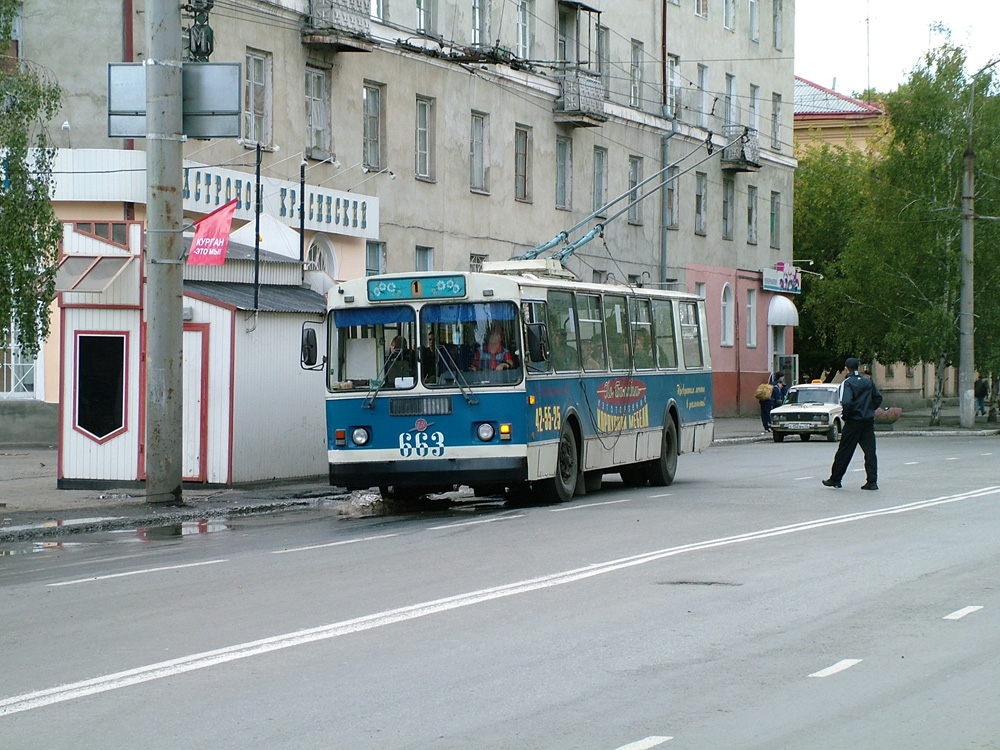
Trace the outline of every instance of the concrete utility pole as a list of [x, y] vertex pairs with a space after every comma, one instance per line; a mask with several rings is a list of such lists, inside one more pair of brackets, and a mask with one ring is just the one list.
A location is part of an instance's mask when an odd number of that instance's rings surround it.
[[974, 308], [973, 304], [974, 276], [974, 157], [971, 141], [971, 101], [970, 104], [970, 143], [964, 155], [964, 167], [961, 212], [961, 226], [962, 284], [960, 292], [959, 345], [959, 393], [960, 397], [959, 408], [960, 426], [964, 428], [973, 427], [975, 422], [974, 407]]
[[146, 263], [147, 287], [145, 299], [146, 335], [146, 416], [145, 457], [147, 502], [182, 503], [182, 413], [183, 403], [182, 348], [183, 266], [181, 262], [183, 214], [182, 186], [182, 52], [180, 3], [175, 0], [148, 0], [146, 5], [147, 29], [146, 87], [147, 157], [147, 208]]

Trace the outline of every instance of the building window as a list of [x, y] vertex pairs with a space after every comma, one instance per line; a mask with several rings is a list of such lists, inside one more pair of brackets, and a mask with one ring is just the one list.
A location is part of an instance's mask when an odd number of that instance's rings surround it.
[[433, 100], [418, 96], [416, 100], [415, 135], [415, 176], [422, 179], [429, 180], [433, 179], [434, 173], [434, 104]]
[[470, 272], [482, 272], [484, 263], [488, 261], [488, 255], [476, 254], [470, 254]]
[[592, 210], [596, 213], [601, 211], [603, 216], [606, 211], [605, 207], [608, 201], [608, 153], [606, 149], [595, 146], [594, 153], [593, 194], [593, 201]]
[[598, 270], [592, 270], [592, 282], [596, 284], [602, 284], [607, 281], [608, 275], [606, 271]]
[[382, 95], [383, 87], [379, 85], [366, 83], [363, 88], [363, 151], [362, 156], [363, 166], [378, 169], [382, 169], [382, 130], [383, 126]]
[[758, 203], [758, 187], [750, 185], [747, 189], [747, 243], [753, 245], [757, 245]]
[[748, 111], [748, 124], [751, 129], [755, 131], [759, 131], [759, 86], [751, 84], [750, 91]]
[[386, 255], [384, 243], [370, 240], [366, 242], [366, 276], [372, 276], [385, 273], [385, 259]]
[[416, 271], [434, 271], [434, 265], [433, 248], [422, 246], [416, 246], [415, 253], [415, 265]]
[[704, 128], [708, 128], [709, 115], [711, 103], [711, 96], [709, 90], [709, 73], [707, 65], [699, 64], [697, 68], [697, 86], [699, 90], [700, 103], [698, 115], [698, 124]]
[[735, 28], [736, 0], [724, 0], [724, 27], [728, 30], [734, 30]]
[[244, 99], [244, 137], [247, 141], [264, 144], [271, 144], [271, 57], [270, 53], [246, 50], [246, 65]]
[[725, 125], [728, 126], [738, 123], [738, 107], [735, 94], [735, 75], [727, 73], [725, 79], [724, 109]]
[[327, 124], [326, 91], [326, 72], [317, 68], [307, 67], [305, 81], [305, 95], [307, 114], [307, 147], [325, 151], [329, 149], [329, 132]]
[[722, 234], [724, 239], [728, 240], [732, 240], [734, 236], [734, 220], [735, 182], [733, 177], [723, 177], [723, 204], [722, 208], [723, 218]]
[[487, 9], [487, 0], [472, 0], [472, 41], [473, 45], [478, 46], [488, 42], [487, 23], [486, 15]]
[[371, 17], [381, 20], [384, 20], [384, 0], [370, 0], [370, 13]]
[[74, 425], [76, 429], [98, 442], [103, 442], [126, 430], [127, 358], [127, 333], [90, 334], [78, 333], [76, 339], [76, 379], [74, 413]]
[[783, 4], [782, 0], [773, 0], [773, 16], [772, 25], [774, 48], [781, 51], [783, 44]]
[[695, 233], [701, 235], [705, 235], [707, 226], [707, 175], [704, 173], [696, 173], [695, 215]]
[[642, 108], [642, 67], [644, 50], [642, 42], [633, 39], [631, 43], [630, 80], [630, 96], [629, 100], [630, 106], [637, 108]]
[[556, 197], [556, 208], [570, 210], [572, 202], [572, 140], [564, 137], [556, 137], [556, 183], [555, 187]]
[[416, 0], [416, 21], [415, 28], [419, 33], [428, 34], [433, 34], [435, 29], [434, 27], [433, 6], [435, 0]]
[[752, 289], [747, 289], [747, 312], [746, 321], [747, 335], [746, 344], [748, 348], [756, 348], [757, 342], [757, 313], [756, 290]]
[[680, 116], [680, 101], [679, 68], [680, 66], [679, 57], [675, 55], [668, 55], [667, 60], [667, 106], [668, 116], [676, 118]]
[[517, 0], [516, 29], [517, 34], [516, 51], [517, 57], [523, 60], [529, 59], [531, 52], [531, 0]]
[[695, 282], [695, 292], [696, 296], [702, 299], [706, 299], [706, 290], [707, 286], [706, 282]]
[[780, 150], [781, 146], [781, 115], [782, 99], [781, 95], [777, 93], [772, 93], [772, 114], [771, 118], [772, 138], [772, 147], [776, 150]]
[[525, 126], [517, 125], [515, 131], [515, 199], [521, 201], [531, 201], [531, 129]]
[[629, 191], [628, 222], [631, 224], [642, 224], [642, 203], [641, 199], [642, 195], [641, 189], [638, 186], [643, 178], [643, 161], [641, 157], [635, 156], [630, 156], [629, 161], [629, 169], [628, 173]]
[[734, 345], [734, 320], [735, 314], [733, 292], [732, 288], [727, 282], [723, 289], [721, 300], [721, 338], [720, 343], [722, 346], [731, 347]]
[[754, 42], [759, 42], [759, 0], [749, 0], [749, 39]]
[[667, 173], [667, 181], [665, 186], [666, 194], [666, 214], [665, 221], [668, 229], [678, 229], [679, 205], [679, 179], [680, 171], [679, 167], [669, 167]]
[[487, 192], [489, 188], [488, 143], [488, 116], [483, 113], [473, 112], [471, 118], [470, 153], [470, 189], [479, 192]]
[[770, 199], [770, 248], [780, 249], [780, 193], [772, 191]]
[[597, 52], [598, 74], [600, 78], [605, 98], [609, 98], [610, 94], [611, 68], [609, 53], [609, 39], [610, 33], [607, 27], [603, 26], [597, 26]]
[[577, 17], [576, 8], [559, 3], [557, 14], [556, 45], [556, 61], [563, 64], [576, 62], [576, 29]]
[[695, 0], [695, 14], [700, 17], [707, 18], [708, 16], [708, 0]]

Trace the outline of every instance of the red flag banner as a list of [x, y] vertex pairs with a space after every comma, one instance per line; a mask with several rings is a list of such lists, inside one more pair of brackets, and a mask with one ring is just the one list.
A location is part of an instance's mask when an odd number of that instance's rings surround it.
[[238, 199], [234, 199], [196, 222], [195, 234], [191, 244], [188, 259], [188, 265], [222, 265], [225, 259], [231, 227], [232, 219]]

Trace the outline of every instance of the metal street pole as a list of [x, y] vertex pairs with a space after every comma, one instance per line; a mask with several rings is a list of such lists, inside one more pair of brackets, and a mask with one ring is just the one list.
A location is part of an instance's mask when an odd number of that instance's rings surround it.
[[148, 0], [146, 5], [147, 57], [146, 63], [147, 181], [146, 293], [145, 298], [146, 336], [146, 413], [145, 458], [147, 502], [182, 503], [182, 413], [183, 403], [182, 348], [183, 267], [181, 263], [183, 207], [182, 198], [182, 77], [181, 12], [180, 3], [169, 0]]
[[964, 155], [964, 167], [961, 212], [961, 227], [962, 283], [960, 292], [959, 391], [960, 395], [959, 408], [960, 426], [966, 428], [974, 426], [975, 421], [974, 408], [974, 307], [973, 302], [974, 282], [974, 156], [970, 138], [970, 143]]

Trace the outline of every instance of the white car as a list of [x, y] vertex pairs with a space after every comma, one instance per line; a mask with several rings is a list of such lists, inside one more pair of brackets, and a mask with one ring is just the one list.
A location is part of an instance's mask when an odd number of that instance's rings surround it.
[[809, 440], [812, 435], [823, 435], [830, 443], [839, 441], [843, 425], [842, 408], [839, 402], [840, 389], [838, 384], [815, 383], [796, 385], [791, 387], [786, 396], [784, 404], [771, 410], [772, 434], [775, 442], [782, 442], [787, 435], [798, 434], [803, 441]]

